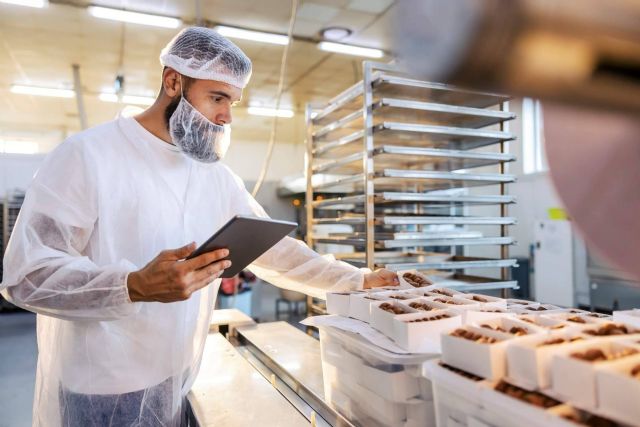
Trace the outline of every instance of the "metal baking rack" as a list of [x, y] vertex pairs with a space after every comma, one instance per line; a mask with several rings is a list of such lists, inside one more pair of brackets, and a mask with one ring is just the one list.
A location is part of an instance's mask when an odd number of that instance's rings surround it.
[[[374, 269], [384, 267], [394, 270], [415, 269], [425, 272], [443, 284], [461, 289], [486, 290], [515, 288], [518, 284], [510, 279], [509, 268], [516, 266], [516, 260], [509, 257], [508, 249], [514, 242], [507, 229], [517, 221], [507, 215], [507, 206], [516, 200], [506, 193], [506, 185], [515, 181], [515, 177], [506, 173], [508, 163], [516, 159], [507, 150], [507, 143], [516, 138], [508, 130], [508, 122], [516, 117], [508, 109], [508, 97], [497, 94], [468, 91], [445, 84], [420, 81], [406, 77], [391, 65], [365, 61], [363, 65], [363, 79], [325, 104], [307, 106], [306, 206], [307, 210], [308, 243], [322, 253], [322, 245], [337, 245], [345, 251], [330, 250], [336, 257], [359, 267]], [[498, 248], [499, 256], [486, 258], [468, 255], [470, 249], [484, 246]], [[474, 214], [478, 209], [494, 209], [493, 215]], [[491, 278], [475, 274], [479, 269]]]

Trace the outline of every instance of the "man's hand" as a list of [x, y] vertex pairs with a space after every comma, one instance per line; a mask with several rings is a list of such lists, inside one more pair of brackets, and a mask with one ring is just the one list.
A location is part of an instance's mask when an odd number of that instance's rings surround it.
[[398, 277], [396, 273], [386, 269], [379, 269], [373, 272], [365, 274], [364, 285], [364, 289], [387, 286], [399, 286], [399, 281]]
[[163, 251], [141, 270], [129, 274], [127, 284], [130, 298], [132, 302], [147, 301], [153, 301], [165, 303], [188, 300], [192, 293], [206, 286], [221, 275], [223, 270], [231, 266], [231, 260], [220, 261], [229, 255], [229, 251], [225, 249], [209, 252], [189, 260], [183, 260], [195, 250], [195, 242], [181, 248]]

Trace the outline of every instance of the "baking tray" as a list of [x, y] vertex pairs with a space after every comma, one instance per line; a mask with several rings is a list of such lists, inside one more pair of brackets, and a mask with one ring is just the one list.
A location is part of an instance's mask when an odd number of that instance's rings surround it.
[[426, 82], [384, 73], [380, 73], [379, 75], [373, 78], [373, 89], [375, 94], [379, 96], [409, 99], [416, 99], [427, 100], [438, 103], [473, 107], [478, 108], [484, 108], [499, 104], [509, 100], [508, 96], [494, 93], [470, 91], [446, 84]]
[[[445, 126], [476, 129], [498, 124], [515, 118], [515, 114], [507, 111], [483, 109], [392, 98], [383, 98], [372, 105], [372, 122], [375, 126], [385, 121], [392, 122]], [[316, 129], [313, 133], [313, 138], [337, 138], [353, 131], [364, 127], [363, 109], [344, 110], [343, 115], [328, 123]]]
[[[373, 183], [377, 190], [393, 190], [408, 186], [419, 186], [421, 191], [428, 191], [491, 185], [515, 182], [515, 176], [506, 174], [479, 173], [475, 174], [470, 173], [391, 169], [386, 169], [374, 173]], [[332, 187], [350, 185], [352, 192], [362, 191], [364, 187], [364, 173], [354, 175], [346, 175], [314, 186], [315, 190], [322, 191]]]
[[[452, 270], [472, 268], [504, 268], [517, 266], [517, 259], [495, 259], [474, 257], [456, 256], [452, 256], [448, 254], [439, 254], [435, 255], [394, 252], [376, 252], [374, 268], [386, 268], [394, 271], [415, 269], [418, 270]], [[357, 267], [366, 267], [366, 257], [364, 253], [353, 253], [351, 254], [344, 254], [340, 259]]]
[[[375, 169], [397, 167], [426, 170], [450, 171], [488, 166], [514, 161], [516, 157], [512, 154], [431, 148], [384, 145], [373, 150], [372, 155]], [[364, 152], [357, 152], [334, 160], [326, 160], [313, 166], [313, 173], [328, 172], [339, 174], [362, 172]]]
[[[489, 217], [467, 216], [378, 216], [374, 218], [374, 225], [386, 225], [390, 226], [411, 225], [443, 225], [447, 224], [456, 225], [513, 225], [517, 223], [515, 217]], [[343, 216], [332, 218], [314, 218], [314, 224], [335, 224], [358, 225], [366, 223], [363, 215], [343, 215]]]
[[[458, 205], [462, 204], [469, 205], [491, 205], [510, 204], [515, 203], [515, 196], [509, 195], [470, 195], [448, 194], [440, 194], [405, 192], [383, 192], [374, 194], [374, 203], [378, 205], [384, 204], [388, 205], [413, 203], [420, 204], [436, 204], [444, 206], [454, 204]], [[319, 200], [312, 202], [313, 208], [324, 209], [342, 209], [342, 206], [365, 203], [366, 199], [366, 195], [357, 195]]]
[[437, 124], [468, 128], [480, 128], [495, 125], [506, 121], [515, 119], [516, 115], [507, 111], [495, 110], [427, 102], [383, 97], [372, 105], [374, 120], [378, 117], [386, 121], [407, 121], [424, 124]]
[[[384, 145], [441, 148], [460, 150], [469, 150], [515, 139], [514, 135], [508, 132], [428, 125], [392, 122], [383, 122], [373, 127], [374, 147], [376, 148]], [[353, 129], [346, 129], [347, 134], [331, 140], [321, 141], [314, 141], [313, 156], [322, 157], [328, 154], [335, 158], [363, 151], [362, 139], [365, 135], [364, 129], [353, 132]]]
[[[468, 238], [441, 238], [419, 239], [393, 239], [387, 240], [379, 239], [380, 235], [376, 232], [376, 238], [373, 245], [377, 249], [387, 249], [417, 247], [449, 247], [460, 246], [501, 245], [513, 245], [515, 240], [511, 237], [490, 237]], [[355, 246], [364, 246], [366, 243], [366, 239], [354, 236], [350, 237], [322, 237], [314, 238], [314, 242]]]

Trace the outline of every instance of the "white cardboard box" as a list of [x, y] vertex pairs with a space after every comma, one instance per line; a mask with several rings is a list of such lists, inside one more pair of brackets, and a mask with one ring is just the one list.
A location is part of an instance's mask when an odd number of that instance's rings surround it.
[[[392, 339], [401, 347], [406, 350], [413, 353], [441, 353], [440, 336], [443, 331], [447, 331], [453, 329], [462, 325], [462, 317], [460, 312], [452, 310], [434, 310], [436, 311], [422, 312], [395, 316], [393, 320], [394, 322], [394, 331]], [[411, 322], [420, 319], [431, 319], [442, 315], [449, 316], [446, 318], [421, 322]]]
[[576, 329], [574, 325], [570, 323], [551, 316], [541, 315], [521, 314], [516, 316], [516, 318], [522, 321], [526, 322], [531, 323], [544, 329], [550, 332], [561, 330], [570, 330]]
[[540, 344], [550, 340], [559, 338], [567, 340], [577, 336], [582, 337], [580, 334], [570, 330], [559, 330], [545, 334], [541, 334], [524, 337], [509, 343], [506, 350], [507, 364], [507, 377], [509, 381], [516, 385], [529, 390], [543, 390], [549, 388], [551, 384], [551, 363], [553, 355], [558, 353], [558, 347], [565, 345], [571, 345], [570, 342], [551, 345], [540, 346]]
[[633, 310], [617, 311], [613, 311], [613, 321], [618, 322], [625, 323], [630, 325], [640, 330], [640, 309], [631, 309]]
[[507, 309], [507, 301], [504, 299], [496, 297], [485, 295], [473, 293], [465, 293], [456, 296], [467, 299], [477, 303], [480, 303], [482, 307], [491, 307], [503, 309]]
[[504, 377], [506, 370], [505, 350], [508, 342], [513, 336], [508, 334], [473, 326], [474, 325], [468, 325], [461, 328], [483, 336], [495, 338], [499, 341], [492, 344], [480, 343], [463, 338], [451, 335], [450, 332], [441, 334], [442, 356], [442, 360], [446, 364], [462, 370], [487, 379], [494, 380]]
[[439, 287], [431, 290], [430, 293], [434, 296], [438, 296], [436, 297], [442, 296], [453, 297], [461, 294], [463, 293], [449, 288]]
[[339, 315], [344, 317], [348, 317], [349, 313], [349, 309], [350, 301], [352, 295], [366, 295], [365, 291], [349, 291], [345, 292], [326, 293], [326, 300], [327, 312], [330, 314]]
[[498, 318], [509, 317], [514, 317], [517, 315], [504, 309], [496, 308], [482, 307], [478, 309], [467, 310], [465, 313], [465, 324], [470, 324], [483, 322]]
[[640, 354], [611, 362], [605, 368], [597, 370], [596, 377], [598, 412], [617, 421], [634, 425], [640, 424], [640, 378], [631, 376], [631, 371], [640, 365]]
[[586, 410], [596, 410], [598, 405], [596, 383], [596, 372], [624, 358], [609, 361], [589, 362], [570, 356], [574, 353], [586, 351], [590, 349], [600, 349], [606, 353], [620, 351], [629, 347], [610, 339], [593, 339], [564, 346], [559, 346], [558, 353], [553, 356], [551, 367], [552, 388], [553, 394], [576, 406]]
[[362, 321], [368, 323], [371, 321], [370, 316], [371, 304], [374, 302], [388, 301], [384, 293], [373, 293], [371, 294], [356, 294], [351, 296], [348, 317], [354, 318]]
[[[371, 326], [379, 331], [391, 339], [393, 339], [394, 329], [394, 323], [393, 318], [397, 315], [395, 314], [384, 310], [378, 307], [386, 302], [374, 302], [371, 305]], [[396, 301], [386, 301], [388, 303], [400, 308], [406, 313], [414, 313], [418, 311]]]

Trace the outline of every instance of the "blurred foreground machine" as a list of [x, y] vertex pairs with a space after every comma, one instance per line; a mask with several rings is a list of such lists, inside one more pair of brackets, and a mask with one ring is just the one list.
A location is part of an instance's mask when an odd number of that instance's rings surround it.
[[[551, 176], [559, 194], [588, 245], [635, 280], [640, 279], [640, 263], [637, 255], [640, 238], [640, 222], [636, 213], [640, 210], [640, 86], [640, 2], [633, 0], [567, 0], [563, 1], [531, 0], [401, 0], [397, 6], [395, 33], [399, 62], [417, 78], [448, 82], [472, 88], [535, 97], [544, 100], [546, 149]], [[603, 284], [602, 268], [590, 268], [592, 287]], [[611, 283], [620, 275], [613, 273]]]

